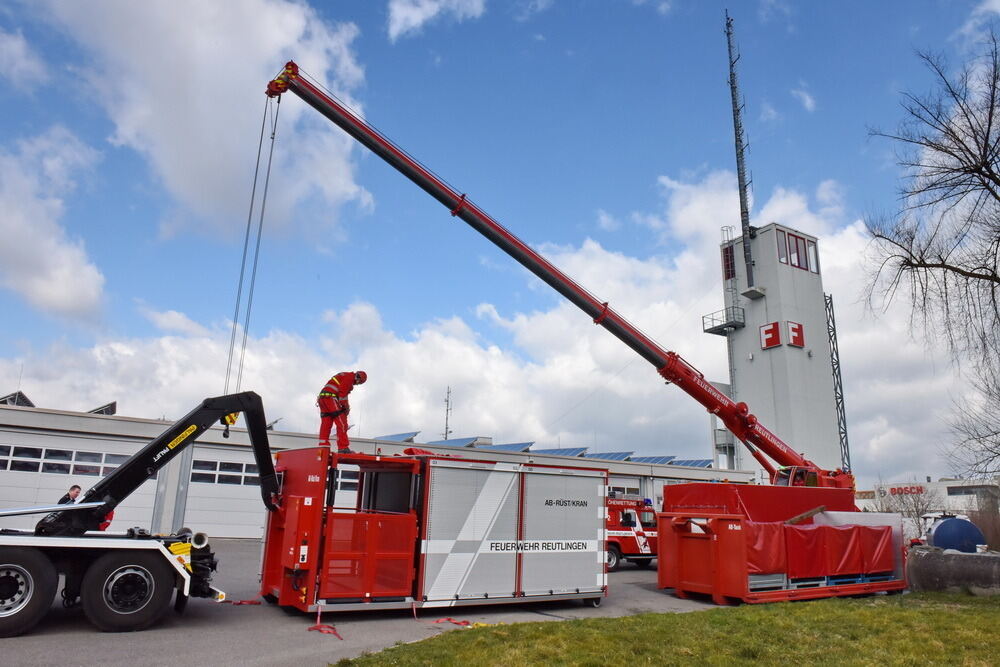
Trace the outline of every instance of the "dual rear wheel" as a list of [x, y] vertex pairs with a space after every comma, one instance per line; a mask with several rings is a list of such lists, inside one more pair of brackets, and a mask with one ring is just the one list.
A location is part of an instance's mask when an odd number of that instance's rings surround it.
[[[151, 551], [110, 551], [96, 558], [83, 576], [80, 592], [83, 611], [90, 622], [102, 631], [115, 632], [142, 630], [157, 622], [168, 609], [175, 586], [175, 572], [159, 553]], [[52, 605], [58, 585], [58, 572], [48, 556], [40, 550], [32, 547], [0, 547], [0, 637], [16, 636], [29, 631], [44, 617]]]

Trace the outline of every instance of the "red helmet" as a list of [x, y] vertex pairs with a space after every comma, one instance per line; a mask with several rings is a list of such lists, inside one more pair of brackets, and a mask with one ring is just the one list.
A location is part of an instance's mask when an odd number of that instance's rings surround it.
[[354, 382], [356, 385], [365, 383], [367, 379], [367, 372], [358, 370], [360, 371], [355, 371], [354, 378]]

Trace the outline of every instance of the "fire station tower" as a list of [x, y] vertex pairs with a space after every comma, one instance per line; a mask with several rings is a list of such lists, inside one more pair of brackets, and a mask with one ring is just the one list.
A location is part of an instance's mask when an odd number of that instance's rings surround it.
[[[836, 358], [836, 341], [832, 318], [832, 301], [824, 295], [816, 238], [774, 222], [760, 228], [749, 228], [750, 234], [732, 239], [732, 228], [724, 228], [721, 250], [724, 292], [724, 310], [703, 317], [704, 332], [726, 336], [729, 361], [730, 383], [715, 385], [736, 401], [744, 401], [769, 430], [824, 469], [836, 469], [847, 463], [842, 394], [839, 390], [839, 364]], [[758, 465], [741, 444], [713, 418], [713, 460], [728, 468], [755, 469]], [[745, 257], [743, 244], [749, 237], [753, 286], [740, 288], [746, 275], [740, 261]]]
[[[750, 225], [741, 98], [739, 94], [736, 65], [739, 59], [734, 43], [733, 19], [726, 14], [726, 31], [742, 234], [734, 239], [734, 227], [723, 227], [722, 258], [724, 310], [703, 317], [703, 331], [727, 337], [730, 383], [715, 385], [735, 401], [745, 401], [764, 426], [821, 468], [851, 470], [832, 298], [824, 295], [816, 238], [775, 222], [759, 228]], [[763, 470], [740, 442], [712, 416], [712, 460], [726, 469]]]

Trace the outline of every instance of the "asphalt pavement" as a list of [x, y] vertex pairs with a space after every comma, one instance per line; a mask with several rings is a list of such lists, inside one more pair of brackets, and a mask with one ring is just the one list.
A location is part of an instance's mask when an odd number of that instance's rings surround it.
[[[681, 600], [656, 587], [656, 567], [642, 570], [627, 562], [619, 572], [609, 574], [609, 595], [597, 609], [577, 601], [534, 603], [419, 610], [417, 620], [410, 611], [396, 610], [323, 614], [323, 623], [333, 625], [342, 638], [306, 630], [315, 623], [315, 616], [284, 610], [271, 605], [235, 605], [191, 598], [183, 615], [171, 612], [156, 626], [138, 633], [101, 633], [90, 625], [79, 608], [64, 609], [58, 601], [30, 635], [0, 640], [0, 662], [5, 665], [160, 665], [195, 664], [218, 665], [322, 665], [453, 630], [462, 631], [455, 624], [433, 622], [444, 617], [488, 624], [551, 621], [581, 618], [616, 617], [649, 612], [680, 612], [711, 608], [710, 602]], [[226, 591], [231, 600], [257, 599], [261, 541], [213, 539], [211, 543], [221, 563], [213, 584]]]

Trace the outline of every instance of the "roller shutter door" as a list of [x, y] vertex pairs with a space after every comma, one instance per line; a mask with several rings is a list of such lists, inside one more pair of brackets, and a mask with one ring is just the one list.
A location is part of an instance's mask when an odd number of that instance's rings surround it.
[[252, 451], [244, 449], [209, 447], [195, 445], [192, 468], [186, 503], [184, 525], [195, 531], [207, 533], [211, 537], [262, 538], [266, 512], [261, 499], [256, 464]]
[[[118, 441], [94, 439], [85, 440], [44, 438], [44, 442], [32, 443], [32, 436], [28, 433], [21, 444], [0, 443], [0, 508], [16, 508], [55, 504], [74, 483], [82, 487], [81, 497], [98, 481], [140, 448], [141, 444]], [[132, 527], [150, 528], [156, 487], [155, 477], [144, 483], [117, 508], [109, 532], [122, 532]], [[17, 516], [0, 519], [0, 528], [31, 530], [42, 515]]]

